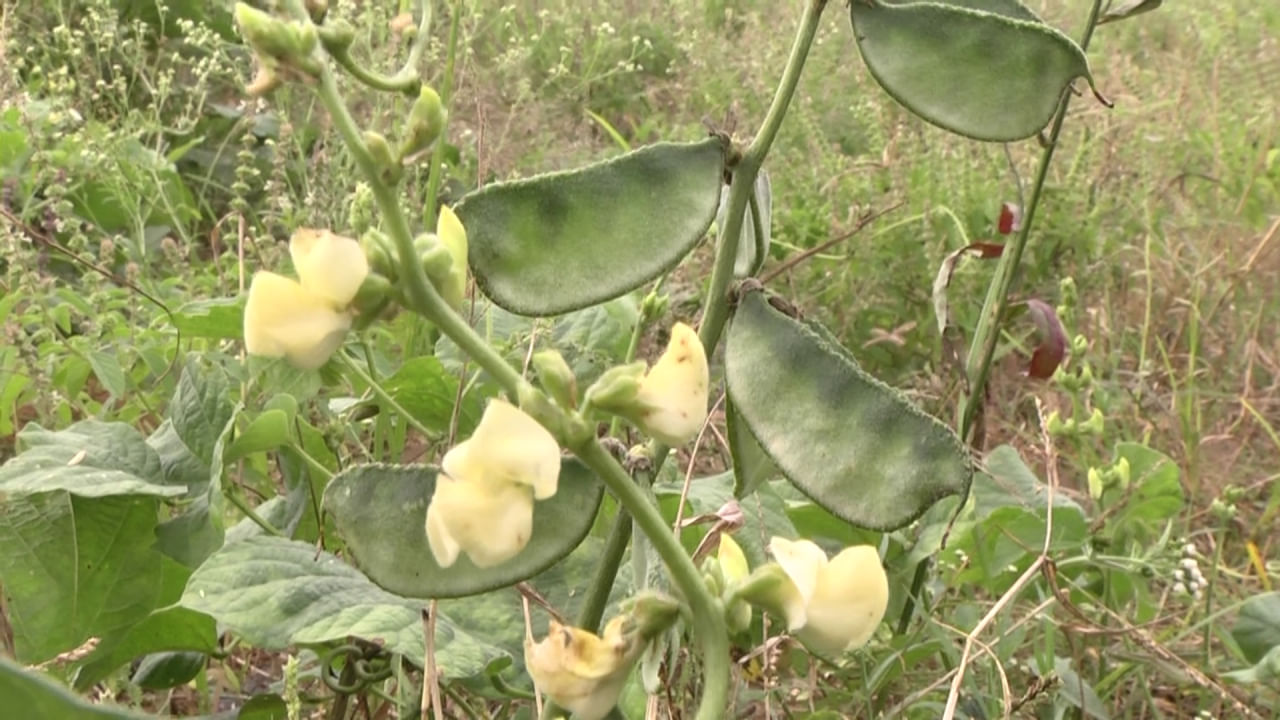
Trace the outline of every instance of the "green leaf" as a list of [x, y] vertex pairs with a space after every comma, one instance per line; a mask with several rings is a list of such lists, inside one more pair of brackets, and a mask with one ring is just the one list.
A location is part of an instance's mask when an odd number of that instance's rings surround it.
[[950, 429], [909, 402], [900, 393], [865, 373], [823, 328], [794, 319], [774, 308], [760, 291], [742, 297], [728, 332], [725, 354], [725, 372], [729, 396], [746, 427], [790, 481], [830, 512], [862, 528], [888, 530], [906, 525], [942, 497], [967, 491], [973, 472], [968, 452]]
[[[421, 615], [425, 607], [423, 601], [404, 598], [379, 588], [357, 570], [330, 554], [316, 551], [312, 544], [262, 535], [223, 547], [193, 573], [181, 602], [184, 606], [207, 613], [260, 648], [279, 650], [294, 644], [321, 643], [353, 636], [374, 642], [419, 664], [425, 651]], [[507, 654], [499, 649], [460, 630], [442, 613], [436, 621], [436, 658], [439, 670], [448, 678], [467, 678], [482, 672], [491, 661]]]
[[1061, 657], [1054, 657], [1054, 671], [1061, 680], [1058, 690], [1058, 696], [1066, 700], [1072, 705], [1082, 710], [1084, 714], [1096, 720], [1110, 720], [1110, 716], [1105, 706], [1091, 685], [1083, 680], [1080, 676], [1072, 667], [1069, 659]]
[[[1032, 510], [1009, 506], [994, 510], [983, 521], [964, 526], [957, 525], [945, 551], [950, 561], [963, 566], [959, 553], [967, 555], [967, 564], [953, 582], [981, 584], [994, 593], [1006, 581], [1011, 583], [1024, 563], [1043, 549], [1046, 526], [1044, 507]], [[1079, 508], [1055, 507], [1053, 511], [1053, 525], [1050, 546], [1050, 552], [1075, 552], [1090, 538], [1085, 516]]]
[[43, 720], [138, 720], [147, 716], [108, 705], [90, 704], [42, 673], [25, 670], [7, 658], [0, 656], [0, 707], [11, 709], [21, 709], [22, 717]]
[[[1012, 506], [1034, 511], [1044, 511], [1047, 498], [1047, 487], [1023, 461], [1016, 449], [1008, 445], [1002, 445], [989, 452], [984, 463], [986, 473], [976, 474], [972, 488], [972, 495], [975, 501], [974, 514], [977, 519], [983, 519], [999, 508]], [[1053, 504], [1054, 508], [1071, 508], [1084, 515], [1080, 506], [1063, 492], [1056, 492]]]
[[169, 316], [176, 329], [185, 337], [198, 337], [214, 339], [241, 339], [243, 332], [243, 317], [245, 297], [196, 300], [186, 303]]
[[18, 442], [27, 449], [0, 468], [0, 495], [16, 496], [63, 491], [84, 497], [99, 497], [123, 495], [151, 495], [165, 497], [181, 495], [185, 489], [165, 484], [159, 457], [135, 430], [125, 423], [105, 423], [90, 420], [77, 423], [64, 430], [51, 431], [31, 423], [19, 434]]
[[1162, 0], [1121, 0], [1121, 2], [1113, 4], [1103, 14], [1098, 21], [1099, 25], [1126, 19], [1158, 9], [1162, 4]]
[[35, 495], [6, 497], [0, 504], [0, 565], [18, 660], [28, 663], [40, 662], [79, 645], [90, 636], [100, 637], [120, 631], [143, 619], [157, 604], [163, 577], [164, 556], [153, 548], [158, 500], [144, 496], [83, 497], [66, 492], [52, 492]]
[[490, 185], [465, 197], [456, 209], [469, 235], [469, 261], [481, 290], [498, 305], [519, 314], [545, 316], [582, 308], [625, 294], [675, 266], [700, 241], [716, 213], [725, 161], [726, 141], [716, 136], [696, 143], [652, 145], [609, 161], [574, 170]]
[[1246, 659], [1250, 662], [1258, 663], [1276, 647], [1280, 647], [1280, 591], [1256, 595], [1248, 599], [1241, 607], [1231, 633]]
[[133, 684], [145, 689], [166, 689], [187, 683], [204, 670], [207, 657], [204, 653], [179, 651], [150, 654], [141, 660], [130, 679]]
[[1184, 497], [1180, 482], [1180, 469], [1169, 457], [1158, 451], [1138, 443], [1121, 442], [1115, 445], [1116, 462], [1124, 458], [1129, 464], [1131, 481], [1128, 490], [1129, 495], [1115, 516], [1105, 526], [1114, 532], [1117, 539], [1134, 540], [1140, 542], [1157, 537], [1161, 534], [1165, 525], [1181, 511], [1184, 505]]
[[1223, 673], [1224, 676], [1242, 684], [1251, 684], [1272, 683], [1280, 678], [1280, 644], [1270, 650], [1264, 657], [1251, 667], [1239, 670]]
[[229, 383], [220, 369], [203, 363], [195, 353], [189, 355], [168, 408], [169, 418], [177, 435], [198, 459], [211, 466], [217, 454], [216, 449], [234, 413], [233, 407], [228, 395]]
[[217, 635], [213, 617], [181, 606], [171, 606], [154, 611], [140, 622], [123, 632], [104, 637], [83, 662], [74, 679], [74, 687], [79, 690], [86, 690], [107, 677], [111, 672], [138, 657], [151, 653], [182, 650], [212, 653], [218, 650]]
[[776, 465], [748, 430], [731, 402], [726, 401], [725, 415], [727, 432], [733, 464], [734, 481], [734, 496], [740, 498], [750, 494], [762, 483], [780, 474]]
[[990, 0], [951, 3], [923, 2], [907, 3], [855, 0], [849, 4], [853, 28], [862, 57], [873, 77], [892, 97], [924, 120], [950, 131], [979, 140], [1011, 141], [1033, 136], [1047, 125], [1072, 80], [1083, 75], [1092, 83], [1086, 55], [1073, 40], [1041, 22], [1015, 2]]
[[224, 458], [224, 463], [232, 463], [248, 455], [275, 449], [290, 442], [292, 435], [291, 417], [286, 411], [278, 408], [266, 410], [256, 416], [235, 439], [227, 449]]
[[[787, 514], [785, 502], [767, 485], [762, 485], [754, 492], [737, 500], [743, 515], [743, 526], [732, 533], [738, 543], [752, 568], [767, 562], [767, 544], [771, 536], [796, 537], [797, 531]], [[691, 481], [686, 499], [689, 505], [684, 515], [685, 519], [704, 514], [712, 514], [735, 499], [734, 491], [735, 481], [733, 474], [728, 472]], [[673, 517], [682, 489], [680, 485], [663, 484], [654, 487], [656, 495], [662, 500], [665, 514]], [[695, 548], [711, 525], [705, 524], [686, 529], [682, 534], [682, 539], [690, 549]]]
[[261, 694], [253, 697], [240, 708], [235, 720], [288, 720], [288, 708], [283, 698], [275, 694]]
[[334, 477], [326, 490], [323, 503], [356, 564], [377, 584], [397, 594], [413, 597], [461, 597], [512, 584], [536, 575], [570, 553], [590, 532], [603, 492], [603, 485], [580, 463], [571, 460], [563, 462], [558, 490], [552, 498], [534, 503], [533, 534], [523, 552], [503, 564], [483, 569], [475, 567], [464, 554], [450, 569], [439, 568], [430, 551], [425, 530], [426, 510], [435, 488], [436, 468], [426, 466], [363, 465], [350, 468]]
[[[383, 387], [401, 406], [426, 427], [442, 435], [448, 432], [458, 394], [458, 379], [447, 370], [438, 358], [431, 356], [420, 356], [408, 360], [390, 377], [383, 381]], [[459, 409], [459, 431], [468, 432], [478, 422], [483, 410], [482, 401], [476, 394], [468, 393]], [[384, 411], [391, 411], [388, 406]]]
[[114, 353], [99, 351], [92, 351], [87, 354], [88, 360], [99, 382], [112, 397], [119, 398], [123, 397], [128, 389], [124, 371]]

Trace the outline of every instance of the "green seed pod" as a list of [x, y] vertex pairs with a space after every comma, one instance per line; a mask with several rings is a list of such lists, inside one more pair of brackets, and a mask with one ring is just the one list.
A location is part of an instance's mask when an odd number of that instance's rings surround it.
[[405, 158], [418, 154], [431, 146], [443, 131], [448, 116], [439, 96], [434, 89], [424, 85], [410, 111], [407, 124], [407, 133], [400, 150], [401, 157]]
[[749, 292], [740, 300], [726, 337], [725, 372], [729, 398], [747, 430], [788, 479], [821, 506], [856, 526], [887, 531], [907, 524], [944, 496], [966, 492], [974, 472], [969, 453], [952, 430], [908, 401], [902, 394], [865, 373], [823, 327], [798, 320], [775, 308], [761, 292]]
[[725, 139], [715, 137], [691, 144], [656, 144], [597, 165], [510, 182], [492, 184], [466, 196], [456, 208], [470, 240], [470, 264], [480, 289], [500, 307], [524, 315], [546, 316], [590, 306], [632, 291], [676, 265], [704, 235], [718, 207], [727, 146]]
[[576, 378], [572, 370], [561, 354], [552, 348], [537, 352], [532, 356], [531, 361], [541, 385], [562, 408], [573, 409], [577, 406], [578, 392]]
[[856, 0], [850, 3], [851, 19], [861, 56], [876, 81], [896, 100], [923, 119], [945, 129], [978, 140], [1005, 142], [1031, 137], [1047, 125], [1072, 80], [1083, 75], [1093, 85], [1085, 53], [1071, 38], [1048, 26], [1015, 0], [975, 0], [908, 3]]

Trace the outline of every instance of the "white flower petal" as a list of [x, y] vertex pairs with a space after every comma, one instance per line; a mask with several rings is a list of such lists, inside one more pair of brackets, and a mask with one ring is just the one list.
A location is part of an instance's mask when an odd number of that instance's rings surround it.
[[[520, 483], [533, 488], [535, 498], [541, 500], [553, 496], [557, 488], [561, 465], [560, 449], [553, 435], [530, 416], [518, 408], [500, 399], [490, 401], [479, 424], [469, 440], [465, 458], [475, 456], [476, 460], [466, 460], [467, 467], [452, 476], [485, 483]], [[453, 461], [455, 466], [462, 464], [462, 457]], [[451, 459], [446, 454], [445, 463]]]
[[682, 445], [698, 435], [708, 415], [709, 371], [704, 349], [695, 331], [684, 323], [676, 323], [672, 328], [670, 341], [663, 354], [642, 380], [637, 395], [637, 403], [641, 408], [637, 422], [641, 429], [664, 443], [674, 447]]
[[864, 645], [869, 641], [884, 616], [888, 601], [888, 582], [876, 548], [869, 545], [847, 547], [820, 570], [814, 593], [808, 605], [808, 622], [797, 636], [807, 645], [821, 653], [833, 655]]
[[338, 307], [344, 307], [352, 301], [369, 272], [368, 260], [356, 239], [337, 235], [327, 230], [301, 228], [295, 231], [290, 241], [290, 253], [296, 271], [303, 287], [309, 291], [325, 298]]
[[806, 540], [791, 541], [784, 538], [775, 536], [769, 541], [769, 550], [778, 564], [792, 581], [807, 607], [811, 601], [817, 586], [819, 575], [828, 562], [825, 552], [813, 542]]
[[251, 354], [268, 357], [287, 357], [292, 364], [304, 369], [314, 369], [323, 365], [342, 343], [351, 321], [349, 316], [335, 310], [327, 300], [308, 291], [294, 280], [269, 272], [258, 272], [253, 278], [244, 315], [244, 338], [247, 351]]
[[533, 497], [528, 486], [513, 484], [498, 487], [454, 479], [443, 473], [437, 475], [436, 489], [428, 509], [428, 540], [434, 521], [436, 533], [442, 536], [439, 550], [432, 544], [433, 553], [440, 559], [449, 559], [449, 542], [455, 543], [477, 567], [492, 567], [515, 557], [527, 545], [532, 533]]

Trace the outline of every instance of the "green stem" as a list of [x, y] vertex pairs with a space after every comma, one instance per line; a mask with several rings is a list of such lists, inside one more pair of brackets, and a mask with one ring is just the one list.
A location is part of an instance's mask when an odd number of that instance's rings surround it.
[[[978, 407], [982, 404], [999, 333], [1000, 319], [1008, 308], [1010, 291], [1033, 224], [1050, 164], [1053, 158], [1072, 94], [1066, 92], [1054, 117], [1047, 144], [1043, 151], [1035, 180], [1025, 209], [1021, 228], [1014, 241], [1006, 247], [986, 296], [966, 365], [969, 387], [961, 413], [960, 436], [967, 439], [972, 429], [971, 425]], [[1080, 45], [1083, 50], [1087, 50], [1098, 18], [1102, 0], [1094, 0]]]
[[821, 15], [827, 4], [827, 0], [809, 0], [780, 81], [769, 109], [759, 131], [733, 170], [725, 225], [721, 233], [699, 335], [708, 354], [714, 351], [728, 316], [728, 289], [733, 273], [743, 222], [758, 172], [774, 141], [796, 90], [808, 53], [814, 40]]
[[649, 503], [642, 490], [594, 437], [574, 449], [577, 456], [601, 478], [653, 544], [666, 565], [671, 578], [689, 604], [701, 652], [704, 677], [703, 692], [696, 718], [700, 720], [715, 720], [725, 716], [729, 695], [729, 644], [723, 609], [719, 601], [711, 595], [692, 560], [655, 507]]
[[429, 39], [433, 15], [433, 3], [429, 0], [423, 0], [418, 4], [421, 15], [418, 28], [408, 56], [401, 69], [393, 75], [388, 75], [369, 70], [358, 63], [350, 56], [348, 47], [327, 47], [329, 53], [339, 65], [360, 82], [375, 90], [401, 93], [412, 96], [417, 94], [421, 85], [421, 76], [417, 68]]
[[[985, 397], [985, 389], [999, 335], [1000, 319], [1008, 307], [1010, 290], [1032, 227], [1047, 174], [1072, 96], [1068, 90], [1064, 95], [1053, 120], [1047, 144], [1044, 148], [1031, 194], [1028, 199], [1019, 233], [1005, 249], [987, 293], [966, 363], [966, 371], [969, 387], [960, 412], [959, 436], [967, 441], [971, 435], [974, 418]], [[899, 619], [898, 634], [903, 634], [908, 626], [925, 579], [930, 558], [924, 558], [917, 565], [910, 590]], [[1094, 0], [1080, 44], [1083, 51], [1087, 49], [1098, 19], [1102, 0]]]
[[284, 537], [283, 533], [269, 522], [263, 518], [239, 496], [227, 488], [224, 494], [228, 501], [253, 522], [259, 526], [265, 532], [270, 535], [278, 537]]
[[[448, 114], [445, 115], [445, 122], [433, 152], [430, 163], [424, 213], [424, 220], [427, 226], [434, 228], [438, 206], [438, 196], [443, 174], [443, 161], [446, 145], [444, 141], [448, 126]], [[456, 0], [452, 10], [445, 70], [440, 91], [441, 100], [445, 108], [449, 108], [452, 97], [454, 72], [462, 10], [462, 0]]]
[[336, 357], [345, 368], [368, 386], [373, 393], [377, 397], [403, 418], [405, 422], [428, 438], [436, 438], [440, 435], [432, 431], [418, 420], [389, 394], [368, 372], [349, 356], [343, 353], [338, 353]]
[[630, 514], [625, 508], [620, 508], [615, 518], [599, 561], [599, 568], [579, 613], [576, 626], [595, 633], [598, 629], [622, 559], [631, 537], [633, 522]]

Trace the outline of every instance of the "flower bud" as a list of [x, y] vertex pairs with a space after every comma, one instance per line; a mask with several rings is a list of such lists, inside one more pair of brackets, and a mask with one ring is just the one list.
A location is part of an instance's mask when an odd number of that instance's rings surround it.
[[372, 271], [391, 279], [396, 277], [395, 264], [392, 260], [395, 256], [395, 249], [390, 238], [380, 231], [375, 229], [371, 229], [364, 232], [360, 240], [360, 246]]
[[366, 277], [352, 301], [351, 305], [359, 315], [375, 315], [385, 307], [390, 298], [393, 289], [390, 282], [384, 277], [378, 274], [370, 273]]
[[1087, 473], [1087, 482], [1090, 497], [1095, 500], [1100, 499], [1105, 491], [1107, 486], [1102, 473], [1096, 468], [1090, 467]]
[[1131, 480], [1131, 469], [1130, 464], [1127, 458], [1123, 457], [1116, 463], [1114, 470], [1114, 474], [1120, 487], [1125, 490], [1129, 487]]
[[628, 605], [628, 622], [624, 628], [629, 632], [633, 632], [642, 640], [648, 640], [667, 630], [680, 617], [680, 603], [667, 595], [651, 591], [644, 591], [632, 598]]
[[578, 393], [576, 378], [572, 370], [559, 352], [553, 349], [545, 349], [534, 354], [531, 360], [541, 385], [562, 408], [571, 409], [576, 408]]
[[437, 219], [436, 233], [440, 242], [448, 251], [452, 260], [449, 272], [437, 287], [441, 295], [448, 304], [455, 309], [460, 309], [465, 299], [466, 283], [468, 267], [468, 242], [465, 229], [453, 210], [448, 205], [441, 205]]
[[[731, 595], [737, 587], [749, 577], [749, 568], [745, 555], [740, 547], [729, 534], [721, 532], [716, 560], [724, 581], [726, 594]], [[750, 625], [752, 614], [751, 606], [744, 600], [730, 597], [725, 604], [726, 619], [730, 632], [736, 633], [745, 631]]]
[[634, 405], [645, 369], [645, 363], [641, 360], [625, 365], [617, 366], [605, 371], [585, 392], [584, 408], [594, 408], [602, 411], [622, 415]]
[[1085, 434], [1092, 434], [1100, 437], [1104, 433], [1105, 426], [1103, 413], [1100, 409], [1095, 407], [1087, 420], [1078, 424], [1077, 428], [1080, 433]]
[[320, 70], [319, 63], [311, 56], [319, 41], [315, 26], [308, 22], [286, 21], [280, 20], [267, 13], [241, 2], [236, 5], [234, 14], [243, 36], [252, 49], [265, 59], [270, 59], [309, 75], [317, 75]]
[[351, 24], [344, 20], [337, 20], [319, 28], [318, 33], [320, 41], [327, 51], [334, 55], [341, 55], [347, 52], [355, 38], [355, 31]]
[[380, 179], [386, 184], [393, 185], [399, 182], [403, 173], [403, 169], [399, 162], [393, 157], [390, 147], [385, 137], [379, 133], [367, 130], [363, 135], [364, 144], [378, 169]]
[[408, 119], [406, 135], [400, 149], [401, 159], [415, 155], [429, 148], [437, 139], [443, 131], [447, 120], [447, 113], [443, 106], [440, 98], [434, 89], [424, 85], [420, 90], [419, 96], [411, 107]]

